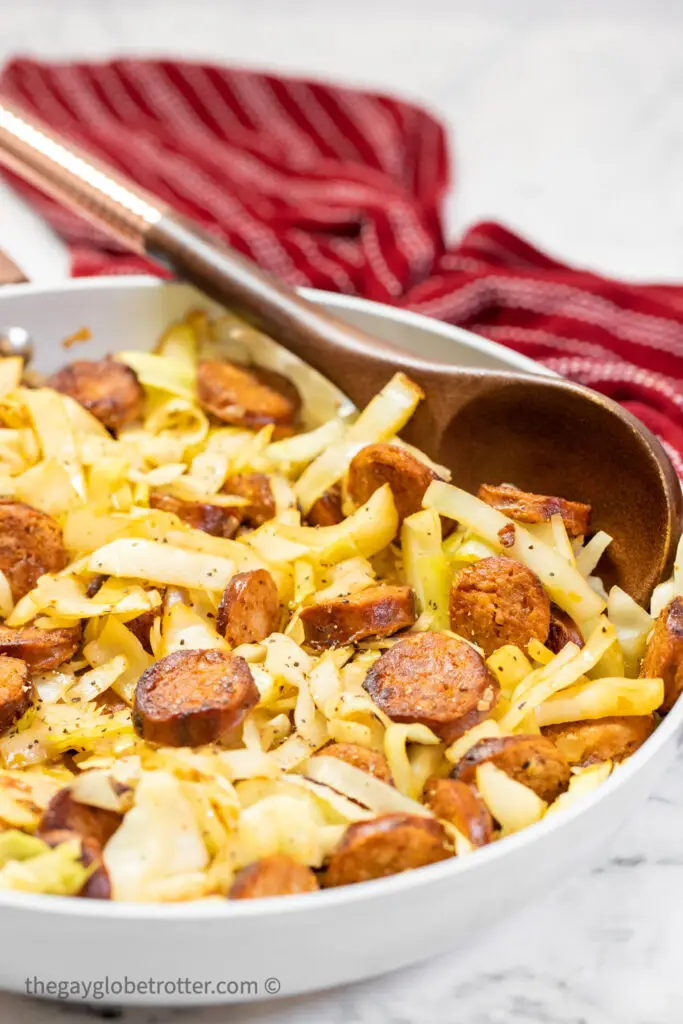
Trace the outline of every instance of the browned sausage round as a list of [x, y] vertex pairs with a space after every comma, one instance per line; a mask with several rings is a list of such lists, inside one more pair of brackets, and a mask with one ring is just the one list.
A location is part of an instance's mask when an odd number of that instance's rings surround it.
[[308, 523], [312, 526], [330, 526], [340, 524], [344, 519], [342, 508], [342, 499], [341, 488], [340, 484], [335, 484], [322, 495], [311, 507], [306, 518]]
[[240, 524], [239, 509], [231, 509], [213, 504], [182, 500], [169, 495], [151, 493], [149, 500], [150, 507], [173, 513], [192, 528], [203, 531], [212, 536], [230, 539], [235, 535]]
[[426, 782], [424, 798], [426, 804], [437, 818], [450, 823], [476, 848], [487, 844], [491, 841], [493, 832], [493, 823], [490, 813], [474, 788], [461, 781], [450, 778], [439, 778], [433, 777]]
[[245, 899], [296, 894], [318, 891], [319, 887], [315, 874], [310, 868], [297, 862], [287, 855], [275, 854], [261, 859], [247, 866], [238, 872], [228, 893], [228, 899]]
[[161, 614], [161, 607], [146, 611], [125, 623], [126, 627], [131, 631], [148, 653], [153, 653], [151, 645], [150, 634], [153, 626], [156, 620]]
[[77, 361], [66, 366], [48, 379], [47, 386], [70, 396], [100, 421], [107, 429], [115, 431], [141, 418], [144, 396], [143, 390], [134, 371], [125, 365], [108, 358], [100, 361]]
[[263, 568], [238, 574], [231, 579], [225, 588], [218, 612], [216, 628], [234, 648], [243, 643], [252, 643], [261, 641], [278, 630], [282, 620], [282, 616], [276, 584], [268, 571]]
[[68, 561], [63, 542], [61, 527], [50, 516], [26, 504], [4, 499], [0, 501], [0, 568], [7, 577], [14, 601], [18, 601], [35, 586], [39, 577], [46, 573], [58, 572], [66, 566]]
[[108, 873], [102, 859], [102, 850], [97, 841], [66, 829], [48, 831], [40, 835], [41, 839], [51, 847], [55, 847], [67, 842], [77, 839], [80, 843], [81, 849], [80, 860], [85, 868], [94, 865], [94, 869], [82, 889], [77, 895], [82, 898], [97, 899], [111, 899], [111, 885]]
[[479, 498], [511, 518], [524, 523], [536, 524], [550, 521], [553, 515], [560, 514], [568, 534], [573, 537], [586, 535], [589, 531], [591, 507], [590, 505], [561, 498], [525, 492], [507, 484], [494, 485], [482, 484], [477, 492]]
[[92, 702], [106, 714], [111, 715], [115, 714], [128, 708], [128, 704], [124, 701], [110, 688], [95, 697]]
[[584, 644], [584, 640], [576, 623], [567, 613], [555, 605], [551, 603], [550, 622], [550, 627], [546, 645], [553, 653], [558, 653], [567, 643], [571, 642], [582, 648]]
[[43, 672], [54, 669], [73, 657], [79, 649], [82, 633], [80, 625], [46, 630], [29, 624], [15, 629], [0, 624], [0, 654], [9, 655], [25, 662], [32, 672]]
[[389, 785], [394, 785], [388, 762], [385, 756], [381, 753], [354, 743], [333, 743], [318, 751], [317, 756], [326, 756], [336, 758], [375, 777], [379, 780]]
[[452, 776], [467, 783], [476, 782], [476, 767], [488, 761], [507, 774], [514, 780], [530, 788], [542, 799], [550, 803], [567, 788], [571, 774], [568, 760], [549, 738], [539, 735], [519, 735], [509, 736], [482, 740], [475, 744], [454, 767]]
[[366, 446], [358, 452], [349, 465], [347, 481], [348, 492], [356, 504], [362, 505], [383, 485], [388, 483], [393, 495], [400, 523], [408, 516], [420, 510], [425, 491], [436, 476], [428, 466], [415, 456], [401, 447], [384, 443], [377, 443]]
[[58, 791], [51, 799], [43, 812], [37, 828], [37, 834], [41, 839], [48, 833], [65, 830], [95, 842], [102, 849], [120, 825], [123, 819], [119, 813], [78, 802], [73, 798], [70, 788], [67, 786]]
[[259, 693], [246, 660], [232, 654], [216, 650], [190, 650], [175, 652], [159, 660], [144, 672], [137, 685], [134, 702], [133, 721], [137, 732], [147, 741], [170, 746], [200, 746], [228, 736], [242, 721], [259, 700]]
[[631, 756], [653, 732], [656, 723], [653, 715], [642, 716], [615, 716], [599, 719], [567, 723], [545, 727], [543, 732], [557, 747], [572, 765], [585, 765], [608, 760], [621, 761]]
[[6, 733], [29, 709], [34, 704], [35, 694], [26, 663], [19, 659], [2, 655], [0, 659], [0, 735]]
[[415, 600], [412, 589], [408, 586], [381, 584], [347, 596], [332, 598], [305, 606], [300, 610], [300, 619], [304, 629], [306, 644], [317, 650], [341, 646], [370, 637], [384, 637], [411, 626], [416, 620]]
[[298, 392], [291, 382], [274, 372], [252, 367], [248, 369], [228, 362], [216, 361], [203, 361], [198, 366], [197, 388], [199, 400], [203, 407], [224, 422], [255, 429], [271, 423], [277, 426], [289, 427], [295, 422], [301, 402]]
[[512, 644], [525, 650], [529, 641], [535, 639], [545, 643], [550, 627], [550, 601], [539, 580], [534, 573], [522, 564], [504, 556], [493, 556], [479, 561], [463, 569], [451, 586], [449, 610], [452, 631], [477, 643], [488, 656], [504, 644]]
[[662, 678], [664, 682], [665, 694], [659, 713], [666, 713], [671, 709], [683, 690], [683, 598], [676, 597], [663, 609], [655, 623], [654, 629], [648, 641], [645, 655], [641, 665], [640, 678]]
[[384, 815], [380, 817], [350, 825], [330, 858], [322, 883], [328, 887], [372, 880], [438, 862], [452, 856], [446, 833], [441, 824], [432, 818], [399, 813]]
[[249, 505], [234, 508], [233, 513], [248, 526], [257, 527], [274, 517], [276, 510], [275, 500], [268, 475], [259, 473], [237, 474], [230, 477], [226, 482], [223, 488], [224, 493], [236, 495], [249, 500]]
[[86, 588], [86, 597], [90, 599], [95, 597], [109, 577], [105, 574], [95, 574], [89, 581]]
[[363, 685], [376, 705], [395, 722], [422, 723], [449, 743], [487, 715], [496, 703], [500, 687], [480, 655], [466, 642], [446, 634], [427, 632], [399, 640], [377, 660], [368, 673]]

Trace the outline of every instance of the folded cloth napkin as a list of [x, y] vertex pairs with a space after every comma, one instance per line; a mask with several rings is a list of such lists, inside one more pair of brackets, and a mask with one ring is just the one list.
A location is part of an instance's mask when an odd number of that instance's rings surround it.
[[[52, 65], [16, 59], [0, 74], [0, 90], [69, 138], [107, 161], [290, 284], [305, 285], [369, 297], [460, 325], [522, 353], [621, 402], [659, 435], [683, 477], [683, 287], [627, 284], [567, 266], [547, 256], [499, 224], [479, 223], [452, 245], [443, 240], [441, 203], [450, 178], [443, 127], [421, 108], [381, 95], [302, 80], [184, 62], [123, 60], [99, 64]], [[162, 271], [122, 250], [96, 230], [24, 184], [17, 185], [70, 246], [74, 275]]]

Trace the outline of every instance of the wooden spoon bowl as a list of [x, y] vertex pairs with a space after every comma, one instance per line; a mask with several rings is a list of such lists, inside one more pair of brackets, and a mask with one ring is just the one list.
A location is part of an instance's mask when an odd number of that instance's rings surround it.
[[612, 535], [606, 582], [617, 582], [642, 604], [657, 583], [670, 569], [680, 534], [683, 501], [679, 481], [661, 444], [642, 424], [611, 400], [562, 378], [468, 369], [426, 361], [367, 335], [318, 308], [191, 223], [181, 219], [152, 196], [106, 166], [77, 151], [5, 101], [0, 102], [0, 163], [82, 214], [135, 251], [153, 257], [254, 323], [328, 378], [360, 408], [400, 369], [423, 387], [426, 397], [405, 432], [405, 438], [451, 469], [456, 483], [473, 492], [482, 483], [510, 482], [522, 488], [591, 503], [593, 525]]

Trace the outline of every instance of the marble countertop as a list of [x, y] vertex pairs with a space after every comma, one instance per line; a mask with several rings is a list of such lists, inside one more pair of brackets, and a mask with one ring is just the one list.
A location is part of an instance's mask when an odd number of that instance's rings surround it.
[[[23, 52], [58, 58], [119, 53], [166, 53], [315, 74], [396, 91], [428, 105], [451, 126], [458, 181], [447, 211], [452, 232], [480, 218], [500, 218], [558, 256], [607, 273], [636, 280], [681, 281], [683, 274], [683, 80], [680, 63], [683, 11], [680, 0], [577, 0], [565, 5], [539, 0], [419, 0], [221, 0], [120, 0], [108, 4], [95, 0], [0, 0], [0, 60]], [[646, 804], [638, 808], [593, 869], [568, 877], [563, 885], [467, 948], [398, 974], [319, 995], [250, 1006], [208, 1009], [200, 1012], [133, 1010], [123, 1013], [124, 1024], [210, 1022], [371, 1024], [677, 1024], [683, 1019], [683, 976], [680, 968], [679, 923], [683, 916], [683, 754]], [[0, 242], [36, 281], [57, 280], [67, 274], [66, 257], [55, 239], [6, 188], [0, 187]], [[0, 995], [0, 1019], [25, 1024], [70, 1024], [98, 1012]]]

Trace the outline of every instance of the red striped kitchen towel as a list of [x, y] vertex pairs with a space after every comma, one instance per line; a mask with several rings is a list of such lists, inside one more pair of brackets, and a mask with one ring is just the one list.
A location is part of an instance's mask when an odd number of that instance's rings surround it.
[[[478, 223], [456, 242], [444, 241], [440, 206], [450, 180], [444, 132], [438, 122], [417, 106], [381, 95], [307, 81], [184, 62], [121, 60], [98, 64], [55, 65], [16, 59], [0, 75], [0, 89], [71, 139], [106, 160], [292, 285], [311, 285], [395, 304], [466, 327], [527, 355], [622, 402], [661, 437], [683, 476], [683, 287], [627, 284], [560, 264], [497, 223]], [[94, 229], [26, 186], [18, 185], [71, 247], [74, 275], [160, 271], [114, 246]]]

